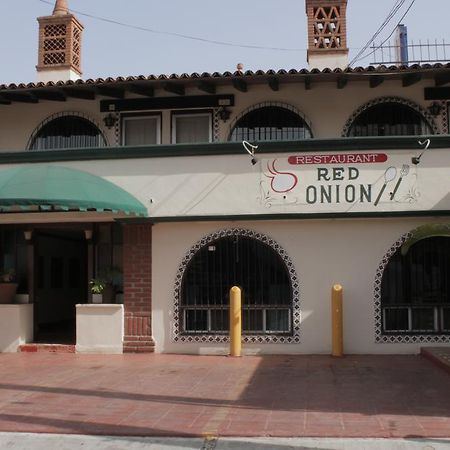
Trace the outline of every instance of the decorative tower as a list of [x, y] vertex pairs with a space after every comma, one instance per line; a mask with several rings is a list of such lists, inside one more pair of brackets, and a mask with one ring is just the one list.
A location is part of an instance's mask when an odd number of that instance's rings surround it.
[[325, 68], [339, 68], [344, 69], [348, 64], [348, 54], [346, 30], [346, 16], [347, 0], [306, 0], [306, 10], [308, 21], [308, 43], [307, 60], [311, 68], [317, 68], [321, 70]]
[[39, 26], [39, 52], [37, 70], [38, 81], [44, 82], [53, 81], [62, 81], [75, 80], [80, 78], [82, 74], [81, 69], [81, 44], [82, 32], [84, 28], [74, 15], [69, 12], [67, 0], [56, 0], [53, 15], [38, 18]]

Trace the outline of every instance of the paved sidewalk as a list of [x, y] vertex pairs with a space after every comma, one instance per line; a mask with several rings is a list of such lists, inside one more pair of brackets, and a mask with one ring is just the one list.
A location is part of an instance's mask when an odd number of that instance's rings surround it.
[[444, 347], [422, 347], [421, 351], [421, 355], [428, 359], [446, 371], [450, 374], [450, 349], [449, 345]]
[[34, 353], [30, 354], [0, 354], [0, 431], [92, 435], [186, 437], [226, 436], [269, 437], [353, 437], [450, 438], [450, 375], [421, 356], [349, 356], [338, 360], [327, 356], [258, 356], [239, 358], [214, 356], [146, 355], [91, 355]]
[[212, 440], [187, 438], [135, 438], [127, 437], [62, 435], [32, 434], [0, 433], [0, 449], [17, 450], [121, 450], [125, 449], [130, 450], [288, 450], [292, 449], [305, 450], [440, 450], [450, 450], [450, 440], [438, 439], [344, 439], [316, 438], [221, 438]]

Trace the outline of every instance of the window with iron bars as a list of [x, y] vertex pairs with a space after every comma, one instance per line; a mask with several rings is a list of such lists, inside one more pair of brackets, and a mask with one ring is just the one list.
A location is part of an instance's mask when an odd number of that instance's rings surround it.
[[307, 124], [304, 119], [289, 109], [277, 106], [264, 106], [249, 112], [239, 119], [233, 129], [230, 138], [231, 141], [251, 141], [298, 140], [311, 138], [312, 134], [310, 128]]
[[348, 134], [349, 137], [382, 136], [420, 135], [426, 135], [433, 134], [433, 130], [425, 118], [419, 112], [408, 106], [401, 103], [393, 102], [384, 102], [370, 107], [359, 114], [355, 119], [349, 129]]
[[29, 146], [30, 150], [44, 150], [95, 147], [102, 147], [107, 145], [103, 135], [97, 126], [88, 119], [78, 115], [68, 114], [50, 118], [35, 133], [31, 138]]
[[402, 255], [401, 249], [397, 250], [387, 265], [383, 274], [381, 291], [383, 333], [387, 334], [394, 333], [415, 334], [450, 334], [450, 237], [437, 236], [427, 238], [417, 242], [411, 247], [406, 255]]
[[200, 249], [190, 262], [183, 276], [180, 305], [182, 328], [183, 334], [227, 334], [229, 329], [229, 289], [234, 286], [240, 286], [243, 291], [243, 332], [247, 334], [292, 334], [292, 311], [293, 295], [288, 271], [282, 259], [270, 246], [250, 237], [240, 236], [230, 236], [221, 238]]

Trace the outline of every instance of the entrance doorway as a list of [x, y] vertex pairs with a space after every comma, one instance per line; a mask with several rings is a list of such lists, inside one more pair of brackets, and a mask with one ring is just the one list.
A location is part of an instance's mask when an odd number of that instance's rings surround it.
[[76, 339], [76, 304], [87, 303], [87, 244], [83, 230], [61, 229], [40, 229], [35, 231], [35, 257], [34, 261], [35, 273], [34, 320], [34, 341], [38, 343], [67, 344], [74, 344]]

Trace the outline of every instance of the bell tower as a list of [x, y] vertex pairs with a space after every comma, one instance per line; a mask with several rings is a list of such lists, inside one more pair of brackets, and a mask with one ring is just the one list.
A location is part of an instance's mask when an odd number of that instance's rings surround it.
[[347, 32], [346, 31], [346, 18], [347, 0], [306, 0], [306, 9], [308, 28], [308, 45], [307, 58], [310, 68], [317, 68], [321, 70], [328, 68], [332, 69], [339, 68], [344, 69], [348, 64]]
[[37, 77], [40, 82], [77, 80], [82, 76], [81, 68], [81, 47], [82, 33], [84, 28], [74, 15], [69, 12], [67, 0], [56, 0], [52, 16], [38, 17], [39, 27], [39, 43], [37, 73]]

